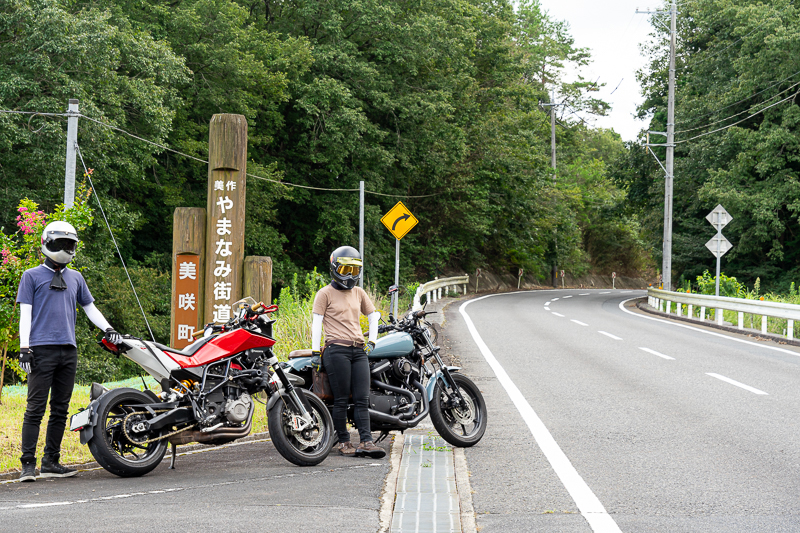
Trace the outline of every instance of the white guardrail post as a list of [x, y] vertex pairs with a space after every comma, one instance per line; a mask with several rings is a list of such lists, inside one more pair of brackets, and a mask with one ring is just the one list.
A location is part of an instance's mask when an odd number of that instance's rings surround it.
[[[744, 313], [761, 316], [760, 331], [767, 334], [769, 317], [786, 320], [787, 324], [783, 333], [789, 341], [794, 339], [794, 320], [800, 320], [800, 305], [726, 297], [718, 297], [710, 295], [674, 292], [650, 288], [648, 292], [648, 305], [659, 311], [670, 314], [672, 303], [676, 305], [675, 315], [682, 316], [682, 305], [687, 305], [687, 316], [698, 321], [706, 321], [706, 309], [709, 309], [709, 321], [712, 319], [710, 310], [714, 310], [713, 321], [720, 325], [724, 323], [724, 310], [732, 311], [737, 313], [737, 329], [744, 329]], [[694, 316], [694, 307], [700, 307], [699, 317]]]
[[422, 297], [425, 296], [428, 302], [436, 302], [442, 298], [442, 289], [446, 290], [444, 293], [446, 297], [449, 287], [455, 287], [455, 292], [458, 293], [458, 287], [462, 285], [465, 296], [467, 293], [467, 286], [469, 279], [469, 275], [460, 276], [440, 279], [436, 277], [434, 280], [419, 286], [415, 294], [412, 310], [416, 311], [422, 309]]

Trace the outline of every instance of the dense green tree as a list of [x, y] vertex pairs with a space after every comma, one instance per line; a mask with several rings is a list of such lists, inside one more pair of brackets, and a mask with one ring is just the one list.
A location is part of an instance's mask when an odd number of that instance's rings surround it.
[[[716, 261], [703, 245], [715, 232], [703, 217], [720, 202], [735, 219], [723, 232], [735, 246], [722, 260], [725, 272], [751, 284], [759, 276], [766, 287], [785, 288], [800, 274], [800, 254], [796, 245], [800, 229], [798, 214], [800, 205], [798, 125], [800, 121], [798, 94], [800, 87], [800, 9], [787, 0], [762, 3], [734, 0], [698, 0], [679, 12], [677, 91], [673, 269], [676, 277], [693, 279]], [[666, 35], [657, 26], [659, 39], [648, 49], [652, 60], [640, 77], [647, 98], [640, 113], [651, 116], [651, 130], [666, 131]], [[644, 203], [656, 208], [663, 197], [663, 173], [650, 167], [653, 184]], [[650, 234], [660, 240], [659, 217], [649, 216]], [[642, 185], [631, 188], [642, 194]]]

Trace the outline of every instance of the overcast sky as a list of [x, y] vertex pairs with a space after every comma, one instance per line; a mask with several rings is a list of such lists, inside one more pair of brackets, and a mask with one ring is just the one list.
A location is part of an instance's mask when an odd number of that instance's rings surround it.
[[646, 42], [651, 31], [649, 15], [635, 14], [637, 7], [642, 10], [661, 6], [662, 2], [655, 0], [539, 0], [544, 10], [548, 11], [552, 19], [568, 21], [576, 46], [589, 48], [594, 62], [581, 72], [586, 79], [597, 80], [606, 84], [596, 96], [612, 104], [612, 109], [608, 116], [599, 118], [593, 123], [599, 127], [613, 128], [625, 140], [633, 140], [646, 123], [634, 119], [635, 108], [643, 100], [635, 76], [636, 70], [644, 66], [644, 58], [640, 55], [639, 44]]

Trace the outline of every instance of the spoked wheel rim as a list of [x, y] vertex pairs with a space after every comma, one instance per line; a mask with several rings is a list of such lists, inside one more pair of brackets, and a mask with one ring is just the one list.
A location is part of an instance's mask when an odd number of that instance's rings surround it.
[[121, 461], [134, 465], [147, 462], [158, 453], [164, 441], [145, 442], [148, 440], [160, 436], [151, 432], [143, 433], [139, 438], [133, 430], [134, 426], [147, 418], [147, 413], [143, 411], [137, 411], [136, 406], [127, 405], [120, 403], [109, 410], [105, 422], [105, 439], [109, 447]]
[[[476, 397], [463, 387], [459, 386], [458, 389], [464, 400], [464, 405], [455, 405], [442, 409], [442, 414], [445, 422], [453, 434], [457, 435], [463, 438], [470, 438], [481, 430], [484, 414], [480, 408], [480, 403]], [[450, 396], [447, 391], [441, 390], [441, 404], [445, 406], [459, 402], [458, 397], [454, 394]]]
[[306, 428], [296, 431], [293, 426], [295, 418], [301, 418], [289, 409], [284, 409], [283, 414], [283, 431], [286, 436], [289, 443], [298, 453], [309, 455], [314, 455], [327, 446], [328, 436], [327, 434], [328, 430], [325, 425], [319, 411], [316, 407], [312, 406], [311, 413], [313, 423]]

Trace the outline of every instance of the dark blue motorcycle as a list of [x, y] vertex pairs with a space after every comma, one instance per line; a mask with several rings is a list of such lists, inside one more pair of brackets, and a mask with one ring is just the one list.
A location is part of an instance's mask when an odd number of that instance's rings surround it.
[[[479, 442], [486, 430], [487, 416], [485, 401], [478, 387], [468, 378], [459, 372], [460, 368], [445, 365], [439, 353], [440, 347], [436, 345], [437, 331], [424, 317], [429, 314], [423, 310], [411, 312], [398, 322], [390, 316], [390, 324], [381, 324], [378, 331], [382, 336], [368, 355], [371, 369], [370, 413], [372, 431], [380, 431], [379, 443], [392, 431], [402, 431], [415, 427], [429, 415], [435, 428], [444, 440], [454, 446], [469, 447]], [[295, 376], [293, 381], [301, 387], [306, 387], [323, 400], [330, 410], [333, 405], [333, 396], [324, 371], [318, 371], [313, 368], [311, 350], [298, 350], [290, 353], [288, 363], [283, 363], [286, 372]], [[353, 422], [353, 404], [348, 408], [348, 419]]]

